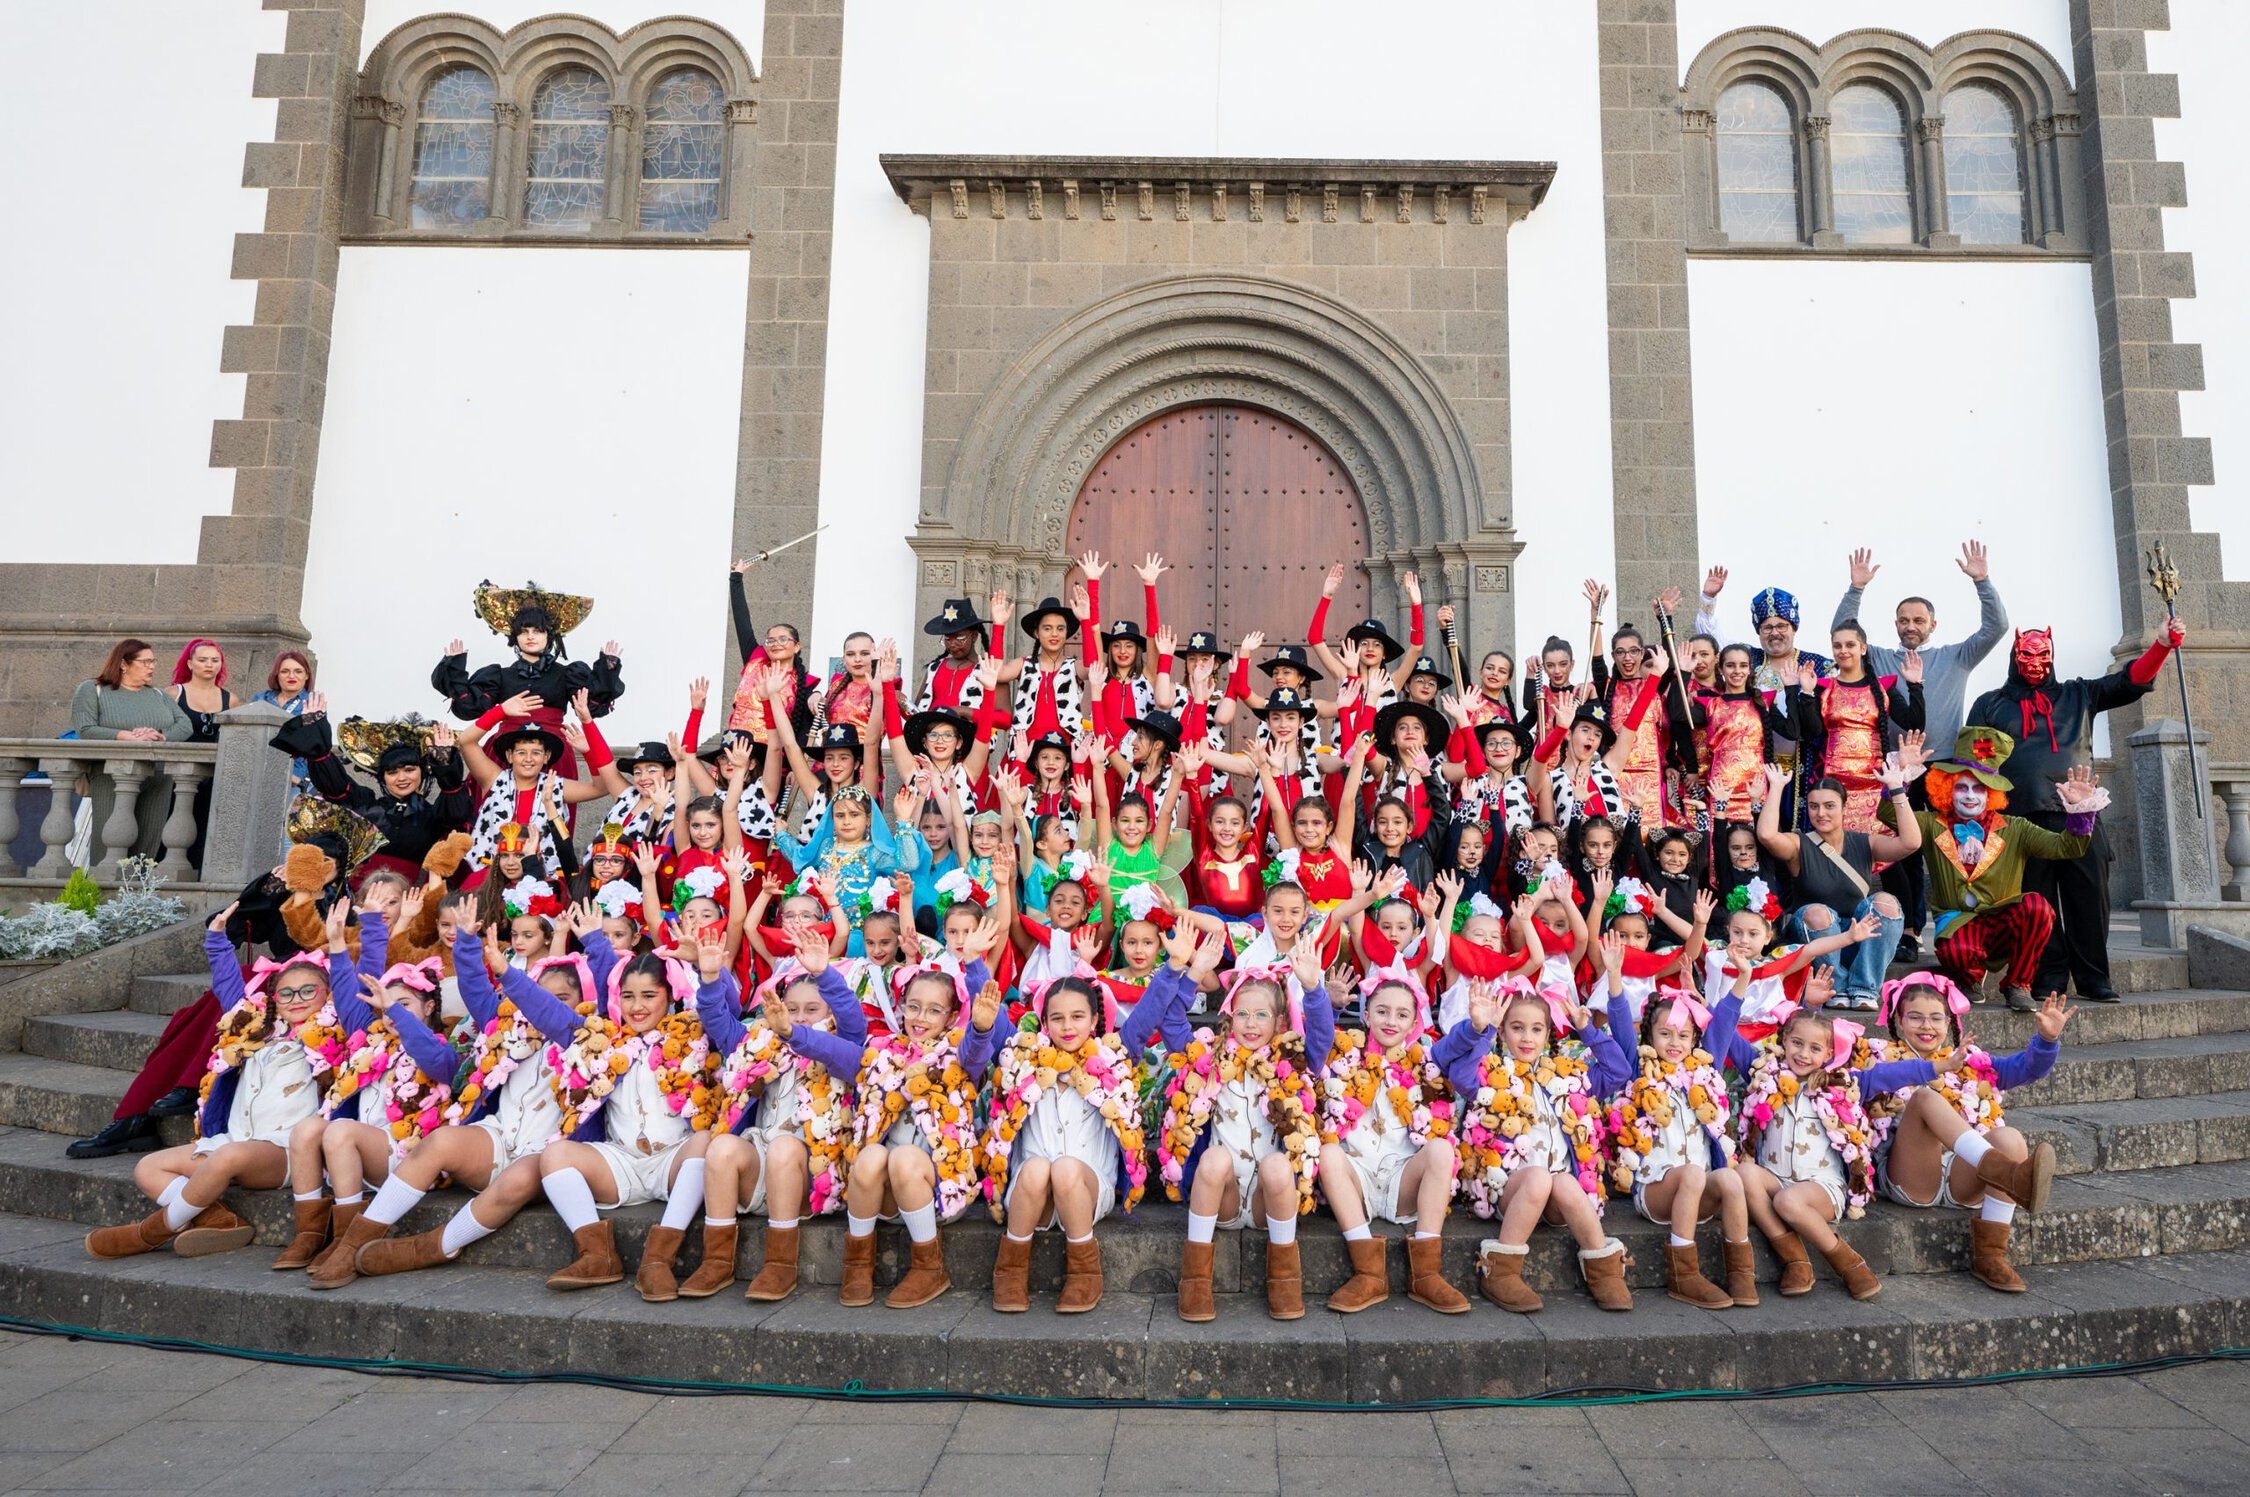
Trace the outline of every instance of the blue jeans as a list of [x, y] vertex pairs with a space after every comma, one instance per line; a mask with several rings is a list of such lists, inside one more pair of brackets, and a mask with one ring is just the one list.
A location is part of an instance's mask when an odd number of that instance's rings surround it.
[[[1903, 916], [1879, 914], [1874, 905], [1877, 898], [1884, 897], [1878, 889], [1862, 900], [1850, 916], [1852, 921], [1873, 915], [1880, 926], [1875, 936], [1816, 959], [1813, 965], [1833, 969], [1837, 995], [1879, 995], [1889, 964], [1905, 931]], [[1785, 941], [1802, 943], [1834, 932], [1836, 914], [1825, 905], [1813, 904], [1787, 913], [1781, 925]]]

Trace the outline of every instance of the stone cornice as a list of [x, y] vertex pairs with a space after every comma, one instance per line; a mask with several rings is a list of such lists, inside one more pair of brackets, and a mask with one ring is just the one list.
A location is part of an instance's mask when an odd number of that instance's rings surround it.
[[1543, 199], [1557, 169], [1552, 162], [1298, 158], [1204, 158], [884, 154], [879, 161], [896, 192], [915, 211], [977, 217], [1186, 219], [1199, 201], [1212, 219], [1363, 221], [1484, 223], [1488, 204], [1505, 203], [1510, 211], [1491, 215], [1495, 222], [1525, 215]]

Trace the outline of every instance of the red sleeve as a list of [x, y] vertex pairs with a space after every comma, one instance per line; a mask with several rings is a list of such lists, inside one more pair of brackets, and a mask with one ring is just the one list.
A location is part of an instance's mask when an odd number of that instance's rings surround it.
[[1249, 679], [1249, 662], [1246, 655], [1235, 661], [1228, 684], [1226, 694], [1230, 698], [1246, 701], [1250, 698]]
[[1009, 720], [1008, 714], [996, 705], [988, 702], [977, 717], [975, 741], [980, 744], [988, 744], [998, 728], [1007, 724]]
[[503, 705], [495, 704], [476, 719], [476, 726], [481, 730], [488, 730], [504, 720], [506, 716]]
[[1144, 595], [1146, 618], [1146, 632], [1152, 640], [1161, 628], [1157, 586], [1152, 583], [1144, 583]]
[[993, 624], [989, 654], [1004, 661], [1007, 657], [1005, 647], [1006, 641], [1004, 623], [996, 619]]
[[[1184, 779], [1181, 795], [1187, 806], [1193, 854], [1189, 875], [1191, 882], [1200, 880], [1202, 859], [1207, 849], [1202, 790], [1192, 776]], [[1195, 892], [1201, 893], [1200, 885]]]
[[1648, 712], [1658, 698], [1659, 680], [1650, 677], [1644, 684], [1638, 697], [1628, 709], [1623, 726], [1626, 731], [1637, 732]]
[[1430, 812], [1426, 783], [1406, 785], [1401, 797], [1409, 813], [1413, 837], [1420, 838], [1426, 831]]
[[1332, 600], [1324, 593], [1318, 600], [1309, 626], [1308, 637], [1308, 646], [1318, 646], [1324, 643], [1324, 633], [1325, 623]]
[[2145, 686], [2154, 682], [2173, 648], [2167, 637], [2160, 635], [2150, 647], [2128, 667], [2128, 675], [2135, 684]]
[[903, 715], [899, 698], [899, 681], [886, 679], [882, 683], [882, 709], [885, 735], [887, 739], [901, 739], [903, 735]]
[[1371, 732], [1374, 713], [1363, 702], [1350, 708], [1339, 711], [1339, 749], [1347, 758], [1360, 739], [1365, 737]]
[[1422, 604], [1412, 604], [1410, 611], [1410, 646], [1420, 652], [1425, 642], [1424, 608]]
[[1200, 741], [1207, 734], [1209, 709], [1202, 700], [1191, 700], [1180, 715], [1182, 743]]
[[1081, 655], [1082, 663], [1090, 666], [1098, 661], [1102, 618], [1098, 579], [1089, 578], [1087, 583], [1089, 619], [1082, 621], [1081, 636]]
[[614, 756], [596, 723], [589, 721], [581, 725], [588, 744], [586, 759], [588, 767], [597, 771], [613, 762]]
[[700, 731], [703, 714], [703, 708], [691, 708], [683, 727], [682, 744], [692, 754], [700, 738]]
[[1465, 766], [1471, 778], [1480, 778], [1488, 772], [1488, 765], [1481, 751], [1477, 731], [1473, 728], [1456, 728], [1448, 747], [1448, 756]]
[[1549, 727], [1546, 734], [1535, 747], [1533, 759], [1543, 762], [1551, 761], [1558, 753], [1567, 730], [1561, 726]]

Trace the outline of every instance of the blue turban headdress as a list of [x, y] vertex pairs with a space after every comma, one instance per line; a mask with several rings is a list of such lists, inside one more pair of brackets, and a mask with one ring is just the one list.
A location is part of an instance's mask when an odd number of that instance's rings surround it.
[[1793, 627], [1799, 626], [1801, 621], [1798, 600], [1789, 591], [1769, 587], [1756, 594], [1751, 601], [1751, 614], [1754, 627], [1760, 626], [1771, 617], [1779, 616]]

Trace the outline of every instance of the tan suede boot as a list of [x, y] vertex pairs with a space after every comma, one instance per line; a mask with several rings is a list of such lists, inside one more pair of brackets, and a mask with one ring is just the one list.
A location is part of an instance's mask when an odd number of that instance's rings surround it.
[[1032, 1244], [1030, 1238], [1019, 1242], [1003, 1231], [993, 1268], [992, 1309], [1002, 1313], [1019, 1313], [1029, 1310], [1028, 1277]]
[[177, 1234], [169, 1227], [165, 1209], [159, 1208], [148, 1216], [136, 1222], [94, 1229], [84, 1239], [85, 1248], [91, 1256], [101, 1259], [115, 1259], [147, 1253], [168, 1245]]
[[1065, 1276], [1057, 1308], [1058, 1313], [1067, 1314], [1085, 1313], [1098, 1305], [1105, 1288], [1099, 1240], [1090, 1238], [1083, 1242], [1066, 1242]]
[[636, 1273], [635, 1288], [646, 1302], [669, 1302], [681, 1297], [675, 1271], [678, 1257], [685, 1235], [684, 1230], [660, 1225], [650, 1230]]
[[1345, 1241], [1353, 1271], [1344, 1284], [1327, 1299], [1326, 1306], [1329, 1310], [1344, 1314], [1356, 1313], [1386, 1300], [1390, 1293], [1386, 1262], [1387, 1245], [1384, 1239], [1371, 1236], [1363, 1239]]
[[1824, 1251], [1823, 1255], [1831, 1268], [1838, 1276], [1847, 1292], [1856, 1300], [1868, 1300], [1880, 1293], [1882, 1285], [1857, 1252], [1839, 1238], [1835, 1247]]
[[[780, 1301], [793, 1292], [799, 1282], [799, 1228], [774, 1228], [770, 1226], [764, 1232], [764, 1258], [759, 1270], [745, 1291], [746, 1300], [761, 1302]], [[874, 1239], [870, 1236], [867, 1240], [871, 1246]], [[872, 1296], [871, 1283], [868, 1292]]]
[[1976, 1219], [1971, 1222], [1972, 1255], [1970, 1272], [1990, 1288], [2007, 1293], [2023, 1293], [2028, 1287], [2007, 1258], [2012, 1223]]
[[1191, 1242], [1184, 1243], [1177, 1285], [1177, 1313], [1183, 1321], [1200, 1323], [1215, 1320], [1212, 1280], [1214, 1242]]
[[344, 1205], [337, 1205], [332, 1208], [330, 1224], [330, 1243], [308, 1268], [317, 1268], [323, 1259], [336, 1250], [344, 1234], [353, 1223], [361, 1219], [368, 1203], [364, 1200]]
[[1795, 1233], [1789, 1232], [1769, 1238], [1770, 1244], [1781, 1265], [1778, 1293], [1786, 1297], [1799, 1296], [1810, 1292], [1815, 1283], [1807, 1251], [1802, 1239]]
[[255, 1230], [222, 1204], [215, 1203], [200, 1214], [172, 1241], [175, 1256], [191, 1258], [228, 1252], [250, 1245], [255, 1239]]
[[1442, 1240], [1436, 1237], [1410, 1236], [1407, 1242], [1409, 1262], [1409, 1298], [1439, 1313], [1462, 1314], [1472, 1309], [1469, 1300], [1444, 1278], [1442, 1272]]
[[548, 1288], [559, 1291], [574, 1291], [620, 1282], [624, 1279], [623, 1263], [616, 1249], [613, 1223], [603, 1220], [575, 1230], [573, 1236], [579, 1251], [574, 1261], [546, 1280]]
[[1734, 1302], [1731, 1293], [1714, 1284], [1700, 1272], [1697, 1247], [1672, 1245], [1668, 1243], [1666, 1261], [1668, 1297], [1705, 1309], [1718, 1310], [1733, 1308]]
[[941, 1236], [927, 1241], [910, 1243], [909, 1268], [885, 1299], [886, 1308], [909, 1309], [926, 1304], [940, 1296], [951, 1287], [943, 1256]]
[[2036, 1146], [2026, 1160], [2007, 1160], [1994, 1148], [1975, 1167], [1980, 1178], [1987, 1186], [1997, 1188], [2024, 1211], [2036, 1214], [2046, 1207], [2055, 1169], [2055, 1155], [2052, 1145], [2042, 1142]]
[[[444, 1228], [434, 1228], [402, 1239], [389, 1237], [363, 1217], [354, 1230], [367, 1235], [367, 1240], [345, 1261], [355, 1267], [359, 1276], [376, 1277], [440, 1266], [456, 1260], [443, 1249]], [[343, 1271], [340, 1265], [336, 1271], [339, 1276], [333, 1284], [315, 1279], [315, 1287], [336, 1287], [349, 1280], [340, 1277]]]
[[1735, 1242], [1730, 1240], [1724, 1242], [1726, 1288], [1734, 1307], [1756, 1307], [1760, 1302], [1754, 1278], [1754, 1258], [1750, 1241]]
[[1300, 1247], [1294, 1240], [1284, 1245], [1268, 1242], [1266, 1256], [1266, 1291], [1271, 1319], [1287, 1321], [1303, 1318], [1305, 1311], [1302, 1294]]
[[873, 1265], [875, 1246], [875, 1234], [871, 1231], [863, 1236], [847, 1235], [844, 1244], [839, 1304], [849, 1307], [867, 1306], [873, 1302]]
[[330, 1243], [332, 1207], [326, 1197], [317, 1199], [293, 1201], [294, 1234], [270, 1267], [276, 1271], [301, 1270], [310, 1266]]
[[1543, 1300], [1527, 1286], [1522, 1277], [1528, 1254], [1527, 1246], [1509, 1245], [1487, 1238], [1480, 1246], [1478, 1270], [1480, 1293], [1491, 1302], [1503, 1309], [1522, 1314], [1536, 1313], [1543, 1308]]
[[1628, 1260], [1623, 1243], [1615, 1238], [1609, 1238], [1603, 1248], [1596, 1250], [1580, 1250], [1578, 1254], [1580, 1268], [1587, 1287], [1598, 1308], [1607, 1311], [1628, 1312], [1632, 1307], [1632, 1296], [1624, 1278], [1624, 1270]]
[[709, 1297], [730, 1286], [736, 1279], [735, 1259], [739, 1240], [739, 1228], [736, 1222], [717, 1227], [707, 1222], [703, 1226], [701, 1260], [693, 1273], [678, 1286], [679, 1297], [694, 1298]]
[[[368, 1269], [359, 1262], [362, 1255], [381, 1246], [400, 1247], [406, 1244], [385, 1243], [390, 1225], [371, 1220], [362, 1213], [340, 1228], [329, 1248], [308, 1269], [308, 1283], [311, 1288], [325, 1290], [343, 1287], [360, 1275], [396, 1271], [387, 1268]], [[436, 1253], [435, 1261], [445, 1261], [441, 1248], [442, 1228], [419, 1235], [428, 1238], [431, 1250]], [[420, 1238], [406, 1240], [416, 1243]]]

